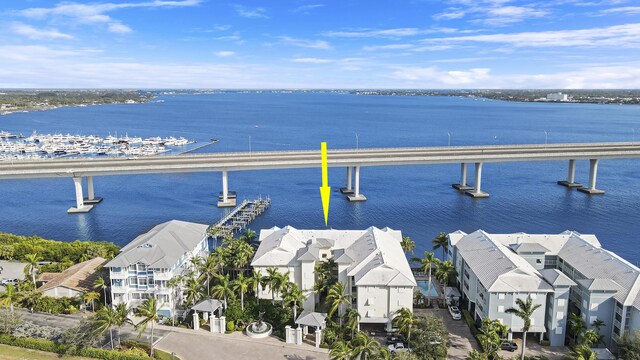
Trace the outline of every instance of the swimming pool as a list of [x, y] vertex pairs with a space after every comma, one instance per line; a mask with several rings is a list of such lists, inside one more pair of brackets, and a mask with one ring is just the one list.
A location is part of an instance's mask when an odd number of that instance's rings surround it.
[[[423, 295], [427, 296], [428, 292], [428, 281], [424, 280], [418, 280], [417, 283], [423, 294]], [[432, 282], [430, 295], [432, 297], [438, 297], [439, 293], [437, 289], [437, 284], [434, 282]]]

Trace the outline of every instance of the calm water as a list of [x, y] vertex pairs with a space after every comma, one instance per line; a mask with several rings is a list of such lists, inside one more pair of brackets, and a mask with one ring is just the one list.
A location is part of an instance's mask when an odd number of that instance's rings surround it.
[[[548, 131], [548, 142], [631, 141], [634, 130], [640, 139], [640, 107], [579, 104], [528, 104], [441, 97], [393, 97], [334, 94], [232, 94], [161, 96], [165, 102], [139, 105], [116, 105], [60, 109], [52, 111], [16, 114], [0, 117], [0, 129], [28, 134], [35, 130], [42, 133], [62, 132], [102, 135], [127, 132], [131, 136], [182, 136], [204, 142], [213, 136], [221, 141], [204, 151], [248, 151], [250, 136], [252, 150], [318, 149], [320, 141], [327, 141], [330, 148], [347, 148], [356, 146], [356, 132], [361, 147], [424, 146], [447, 144], [449, 131], [453, 145], [483, 144], [545, 143], [544, 129]], [[491, 194], [491, 198], [474, 200], [453, 190], [449, 185], [459, 181], [459, 165], [411, 166], [364, 168], [361, 172], [361, 191], [369, 200], [363, 203], [351, 204], [336, 190], [331, 198], [330, 225], [335, 228], [364, 228], [372, 225], [399, 229], [416, 241], [420, 252], [431, 248], [430, 241], [438, 232], [461, 229], [468, 232], [481, 228], [490, 232], [560, 232], [567, 229], [596, 234], [604, 245], [634, 263], [640, 260], [639, 234], [640, 230], [640, 160], [607, 160], [600, 163], [597, 186], [607, 191], [604, 196], [591, 197], [554, 184], [566, 176], [567, 162], [485, 164], [483, 171], [483, 190]], [[0, 231], [65, 240], [84, 239], [112, 241], [122, 245], [158, 223], [173, 219], [207, 223], [214, 223], [225, 211], [215, 207], [215, 196], [221, 188], [220, 173], [108, 176], [95, 178], [96, 194], [106, 199], [86, 215], [68, 215], [65, 210], [75, 204], [72, 179], [4, 180], [0, 182]], [[255, 229], [289, 225], [301, 228], [318, 228], [324, 226], [319, 195], [320, 169], [249, 171], [230, 173], [230, 189], [237, 191], [240, 199], [271, 195], [272, 207], [251, 226]], [[331, 168], [329, 181], [334, 191], [345, 184], [345, 170]], [[588, 163], [578, 162], [577, 181], [588, 182]]]

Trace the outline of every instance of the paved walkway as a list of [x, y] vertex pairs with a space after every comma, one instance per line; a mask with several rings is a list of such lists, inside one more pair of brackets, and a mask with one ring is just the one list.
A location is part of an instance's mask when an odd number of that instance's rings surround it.
[[414, 313], [421, 316], [432, 315], [442, 319], [449, 333], [449, 338], [451, 342], [451, 346], [448, 351], [448, 359], [456, 359], [460, 360], [465, 359], [467, 354], [472, 350], [479, 350], [479, 346], [477, 344], [464, 320], [453, 320], [447, 309], [432, 308], [434, 309], [414, 309]]
[[[231, 334], [215, 334], [203, 330], [195, 331], [191, 329], [173, 328], [174, 329], [156, 344], [156, 348], [160, 349], [169, 353], [173, 352], [183, 360], [202, 359], [206, 358], [259, 360], [292, 359], [308, 360], [321, 359], [328, 359], [328, 351], [324, 349], [318, 349], [309, 345], [297, 345], [287, 344], [273, 337], [262, 339], [251, 339], [239, 331]], [[163, 330], [168, 327], [158, 326]]]

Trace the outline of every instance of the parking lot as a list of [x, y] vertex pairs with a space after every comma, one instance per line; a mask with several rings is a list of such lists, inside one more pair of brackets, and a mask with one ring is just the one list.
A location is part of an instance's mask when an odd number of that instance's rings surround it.
[[[4, 260], [0, 260], [0, 265], [3, 269], [0, 275], [0, 281], [11, 279], [17, 279], [21, 280], [24, 279], [24, 270], [26, 263], [17, 262]], [[4, 287], [0, 285], [0, 291], [4, 291]]]

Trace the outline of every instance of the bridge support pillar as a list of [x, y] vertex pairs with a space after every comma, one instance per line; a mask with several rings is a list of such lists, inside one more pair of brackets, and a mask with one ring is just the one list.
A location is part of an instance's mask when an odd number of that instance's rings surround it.
[[590, 159], [590, 163], [589, 183], [588, 188], [582, 187], [577, 190], [592, 195], [600, 194], [604, 194], [603, 190], [596, 189], [596, 185], [597, 171], [599, 159]]
[[349, 166], [347, 169], [346, 187], [344, 187], [340, 189], [341, 193], [346, 194], [353, 194], [352, 181], [352, 172], [353, 168]]
[[359, 180], [360, 174], [360, 166], [355, 166], [354, 169], [354, 190], [352, 195], [347, 196], [348, 200], [352, 202], [366, 201], [366, 197], [364, 195], [360, 194]]
[[481, 162], [476, 162], [475, 165], [475, 185], [473, 189], [465, 191], [466, 194], [472, 197], [477, 198], [484, 198], [489, 197], [489, 194], [481, 191], [481, 187], [482, 167], [483, 163]]
[[100, 203], [103, 199], [100, 197], [96, 197], [94, 191], [93, 177], [92, 176], [88, 176], [86, 177], [87, 183], [87, 194], [88, 196], [83, 200], [84, 204], [95, 204]]
[[568, 174], [567, 179], [566, 181], [558, 181], [557, 183], [560, 185], [565, 186], [569, 188], [578, 188], [582, 187], [582, 184], [578, 183], [575, 182], [575, 161], [576, 160], [573, 159], [569, 160]]
[[460, 191], [472, 190], [474, 188], [471, 186], [467, 185], [467, 163], [461, 163], [461, 178], [460, 183], [456, 184], [452, 184], [452, 187]]
[[73, 177], [74, 184], [75, 188], [76, 200], [76, 207], [69, 208], [67, 212], [70, 214], [75, 213], [85, 213], [90, 211], [93, 207], [93, 205], [85, 205], [84, 201], [83, 192], [82, 181], [82, 177]]
[[225, 169], [222, 172], [222, 195], [219, 199], [217, 206], [220, 207], [236, 207], [236, 199], [235, 194], [230, 196], [228, 189], [228, 173]]

